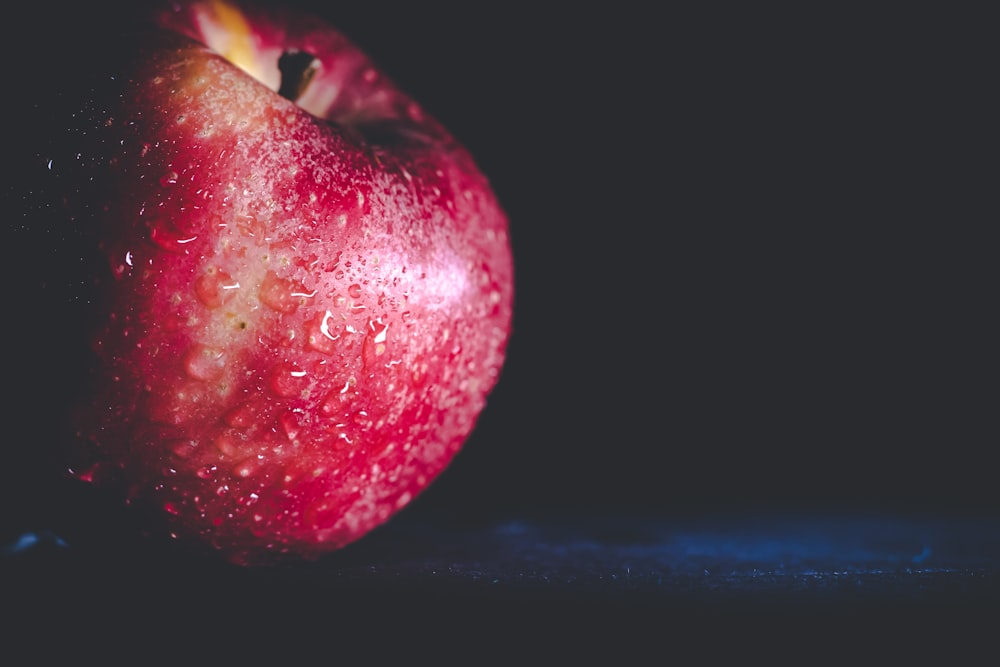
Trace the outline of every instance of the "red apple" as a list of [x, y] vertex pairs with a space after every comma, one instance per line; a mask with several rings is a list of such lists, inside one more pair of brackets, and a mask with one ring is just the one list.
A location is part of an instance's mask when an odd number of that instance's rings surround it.
[[76, 224], [91, 230], [108, 266], [95, 278], [94, 379], [76, 417], [73, 474], [96, 484], [123, 484], [129, 502], [157, 508], [178, 540], [211, 546], [233, 563], [252, 564], [319, 556], [357, 540], [412, 501], [447, 466], [471, 432], [501, 371], [512, 318], [512, 264], [506, 215], [468, 152], [339, 32], [322, 20], [289, 10], [214, 0], [173, 0], [149, 15], [149, 29], [116, 57], [122, 71], [102, 72], [93, 100], [75, 115], [77, 154], [52, 166], [71, 187], [66, 194]]

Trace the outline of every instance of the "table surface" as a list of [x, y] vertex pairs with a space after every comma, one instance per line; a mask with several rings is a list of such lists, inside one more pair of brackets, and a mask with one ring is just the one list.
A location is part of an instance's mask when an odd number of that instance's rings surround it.
[[752, 628], [759, 639], [763, 628], [794, 627], [797, 638], [811, 628], [879, 628], [882, 635], [892, 623], [906, 630], [907, 641], [946, 626], [983, 638], [992, 635], [986, 623], [1000, 621], [997, 573], [1000, 562], [1000, 518], [973, 516], [923, 516], [853, 513], [762, 513], [668, 516], [630, 512], [572, 513], [463, 519], [430, 513], [403, 513], [359, 542], [314, 563], [247, 570], [183, 557], [143, 541], [68, 540], [46, 529], [24, 532], [3, 547], [4, 606], [30, 626], [62, 619], [85, 629], [93, 605], [128, 611], [116, 621], [166, 617], [211, 618], [214, 625], [234, 631], [245, 617], [291, 629], [314, 623], [355, 632], [406, 619], [410, 628], [463, 628], [462, 636], [494, 637], [511, 625], [552, 638], [556, 627], [566, 628], [577, 647], [599, 631], [605, 638], [627, 632], [629, 647], [672, 629], [690, 639], [692, 631]]

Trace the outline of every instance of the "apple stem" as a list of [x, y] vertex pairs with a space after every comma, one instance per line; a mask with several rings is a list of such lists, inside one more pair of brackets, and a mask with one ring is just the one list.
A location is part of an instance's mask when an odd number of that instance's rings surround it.
[[291, 50], [283, 53], [279, 58], [278, 67], [281, 74], [281, 81], [278, 93], [282, 96], [294, 102], [298, 100], [304, 93], [317, 70], [318, 61], [313, 55], [303, 51]]

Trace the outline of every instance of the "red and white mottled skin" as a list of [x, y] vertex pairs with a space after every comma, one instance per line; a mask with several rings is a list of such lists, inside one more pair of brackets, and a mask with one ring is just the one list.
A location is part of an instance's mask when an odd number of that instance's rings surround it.
[[[471, 156], [341, 35], [319, 20], [279, 10], [187, 1], [171, 4], [154, 17], [158, 26], [137, 54], [119, 105], [108, 107], [90, 141], [94, 153], [79, 160], [108, 197], [92, 205], [110, 270], [100, 289], [108, 301], [93, 345], [100, 360], [93, 390], [79, 413], [78, 434], [90, 466], [74, 469], [85, 480], [125, 479], [131, 496], [163, 509], [174, 534], [207, 542], [235, 563], [269, 562], [284, 555], [311, 558], [353, 542], [407, 504], [444, 469], [470, 433], [501, 370], [511, 323], [513, 282], [507, 219]], [[288, 50], [306, 51], [318, 60], [315, 76], [297, 103], [278, 96], [278, 57]]]

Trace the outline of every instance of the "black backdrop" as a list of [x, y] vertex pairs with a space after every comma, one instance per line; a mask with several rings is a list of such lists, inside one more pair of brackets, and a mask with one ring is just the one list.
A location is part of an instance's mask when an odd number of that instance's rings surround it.
[[[990, 453], [997, 442], [995, 341], [995, 156], [987, 151], [985, 52], [975, 17], [803, 10], [799, 16], [745, 7], [639, 10], [630, 3], [601, 3], [570, 11], [511, 4], [323, 3], [315, 8], [344, 30], [471, 149], [510, 214], [517, 282], [514, 332], [504, 374], [472, 438], [447, 472], [407, 510], [480, 514], [619, 510], [662, 513], [765, 508], [872, 509], [996, 513], [1000, 505]], [[65, 343], [74, 318], [33, 286], [69, 256], [32, 245], [47, 235], [19, 224], [16, 211], [5, 267], [7, 366], [5, 494], [3, 512], [17, 530], [43, 526], [75, 503], [38, 471], [69, 367]], [[134, 3], [94, 2], [56, 12], [27, 8], [4, 57], [14, 76], [4, 101], [8, 138], [4, 196], [19, 207], [38, 100], [49, 101], [91, 50], [113, 52], [116, 14]]]

